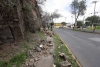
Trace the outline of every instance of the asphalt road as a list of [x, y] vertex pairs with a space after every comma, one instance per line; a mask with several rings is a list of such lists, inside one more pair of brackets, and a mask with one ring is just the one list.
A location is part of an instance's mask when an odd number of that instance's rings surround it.
[[64, 41], [71, 50], [82, 65], [84, 67], [100, 67], [100, 35], [98, 34], [90, 33], [75, 31], [67, 29], [54, 29], [54, 30]]

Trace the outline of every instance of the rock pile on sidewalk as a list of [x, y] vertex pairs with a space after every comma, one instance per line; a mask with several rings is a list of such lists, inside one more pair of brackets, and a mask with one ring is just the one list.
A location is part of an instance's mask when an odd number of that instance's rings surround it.
[[[55, 57], [56, 57], [54, 53], [54, 42], [52, 36], [55, 34], [50, 31], [44, 31], [45, 35], [46, 35], [46, 39], [38, 40], [38, 45], [35, 47], [31, 47], [29, 51], [28, 52], [29, 58], [27, 58], [26, 62], [23, 63], [21, 67], [56, 67], [56, 64], [54, 62]], [[62, 67], [72, 67], [71, 63], [68, 62], [68, 58], [70, 58], [64, 54], [66, 53], [59, 53], [59, 57], [62, 58], [63, 61], [59, 63], [59, 66]], [[62, 45], [58, 47], [59, 49], [63, 46]]]
[[54, 42], [53, 44], [53, 39], [51, 35], [54, 35], [52, 34], [48, 32], [49, 33], [45, 33], [46, 37], [46, 39], [44, 40], [39, 40], [39, 44], [35, 47], [31, 47], [29, 51], [28, 52], [29, 57], [26, 61], [26, 63], [25, 61], [22, 65], [22, 67], [52, 67], [54, 62], [53, 61], [54, 47], [53, 46]]
[[63, 61], [59, 63], [60, 67], [72, 67], [71, 63], [68, 62], [68, 58], [70, 58], [64, 54], [66, 53], [61, 53], [59, 54], [60, 58], [61, 58], [65, 61]]

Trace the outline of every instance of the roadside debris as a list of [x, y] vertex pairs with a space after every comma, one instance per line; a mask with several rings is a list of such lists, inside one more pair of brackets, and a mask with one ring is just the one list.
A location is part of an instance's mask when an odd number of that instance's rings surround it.
[[[49, 65], [51, 67], [52, 65], [54, 66], [52, 67], [56, 67], [56, 65], [53, 65], [53, 62], [54, 64], [53, 59], [54, 51], [53, 44], [53, 40], [51, 36], [52, 36], [52, 33], [48, 31], [46, 34], [47, 36], [46, 35], [47, 38], [43, 40], [37, 40], [40, 42], [37, 43], [38, 45], [37, 44], [35, 48], [33, 47], [32, 46], [28, 52], [29, 56], [30, 56], [28, 60], [26, 60], [26, 62], [22, 64], [22, 67], [41, 67], [41, 66], [42, 62], [45, 63], [45, 64], [48, 63], [49, 64], [52, 62], [51, 66]], [[48, 62], [47, 62], [48, 60], [48, 59], [53, 60]], [[48, 67], [49, 66], [45, 65], [46, 66]], [[47, 61], [46, 60], [47, 57]], [[39, 61], [43, 61], [41, 62]], [[44, 32], [44, 31], [43, 30], [43, 32]], [[43, 63], [43, 65], [44, 65], [44, 64]], [[50, 62], [50, 63], [49, 63], [49, 62]]]
[[56, 67], [55, 63], [54, 65], [53, 63], [53, 67]]
[[62, 59], [66, 61], [66, 59], [67, 61], [69, 57], [64, 54], [66, 53], [60, 53], [59, 55]]
[[60, 67], [72, 67], [71, 63], [70, 63], [66, 60], [67, 61], [60, 62]]

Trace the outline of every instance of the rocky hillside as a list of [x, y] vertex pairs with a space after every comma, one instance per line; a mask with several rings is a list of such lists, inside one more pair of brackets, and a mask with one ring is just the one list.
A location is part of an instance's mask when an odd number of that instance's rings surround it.
[[40, 30], [41, 24], [42, 26], [41, 19], [41, 15], [39, 11], [39, 8], [37, 4], [36, 0], [1, 0], [0, 3], [0, 44], [11, 42], [16, 42], [21, 40], [24, 39], [24, 33], [27, 31], [32, 32], [36, 32], [34, 31]]

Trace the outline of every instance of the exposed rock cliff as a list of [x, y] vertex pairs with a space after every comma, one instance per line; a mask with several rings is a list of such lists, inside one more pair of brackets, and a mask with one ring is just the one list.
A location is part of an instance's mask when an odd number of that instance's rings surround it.
[[42, 25], [40, 19], [41, 21], [41, 16], [39, 10], [39, 8], [37, 4], [36, 0], [2, 0], [4, 1], [0, 1], [0, 44], [8, 42], [17, 41], [18, 41], [24, 38], [24, 32], [26, 31], [35, 32], [35, 31], [40, 29], [41, 25]]

